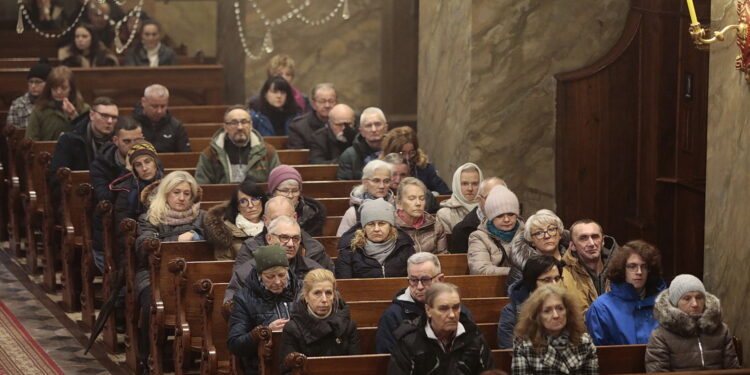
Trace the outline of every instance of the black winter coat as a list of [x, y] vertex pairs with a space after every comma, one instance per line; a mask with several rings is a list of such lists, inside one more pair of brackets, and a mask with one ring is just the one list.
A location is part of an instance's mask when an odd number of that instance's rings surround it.
[[339, 167], [337, 171], [337, 180], [358, 180], [362, 178], [362, 171], [365, 165], [365, 158], [372, 157], [380, 150], [373, 149], [360, 134], [357, 134], [353, 141], [351, 146], [342, 153], [339, 158]]
[[315, 131], [312, 135], [309, 147], [310, 148], [309, 161], [312, 164], [338, 164], [340, 155], [351, 145], [357, 131], [352, 128], [347, 128], [343, 131], [348, 142], [343, 142], [339, 141], [328, 127], [324, 127]]
[[109, 187], [112, 182], [120, 177], [130, 173], [124, 164], [118, 164], [116, 160], [119, 150], [115, 144], [109, 142], [102, 147], [97, 154], [94, 160], [89, 167], [91, 180], [94, 190], [94, 194], [96, 202], [106, 200], [114, 204], [115, 194], [111, 191]]
[[309, 149], [314, 132], [326, 126], [326, 123], [319, 118], [314, 110], [312, 110], [293, 119], [287, 130], [288, 135], [287, 148], [290, 149]]
[[330, 316], [324, 319], [319, 319], [311, 315], [307, 309], [307, 305], [302, 297], [298, 300], [292, 313], [292, 319], [283, 327], [282, 342], [280, 355], [282, 374], [290, 374], [290, 369], [284, 367], [284, 360], [287, 355], [293, 352], [298, 352], [310, 356], [330, 356], [353, 355], [361, 353], [356, 323], [351, 318], [348, 306], [338, 295], [333, 311]]
[[57, 169], [66, 167], [73, 171], [89, 170], [89, 166], [95, 157], [96, 153], [88, 133], [89, 126], [90, 122], [89, 117], [89, 112], [87, 111], [77, 117], [72, 124], [72, 130], [61, 134], [57, 141], [53, 155], [48, 168], [48, 181], [52, 194], [52, 202], [58, 202], [61, 197], [59, 180], [56, 177]]
[[134, 105], [132, 117], [142, 124], [142, 131], [145, 139], [153, 145], [158, 153], [183, 152], [191, 152], [191, 148], [188, 136], [182, 123], [168, 112], [154, 125], [145, 114], [142, 104], [139, 102]]
[[467, 332], [455, 338], [450, 352], [445, 353], [438, 341], [427, 337], [425, 330], [427, 319], [425, 314], [415, 321], [405, 321], [395, 332], [397, 343], [392, 351], [388, 368], [388, 375], [408, 374], [413, 375], [429, 374], [434, 375], [474, 375], [495, 367], [490, 349], [476, 325], [472, 323], [462, 314], [460, 321]]
[[322, 236], [327, 214], [325, 207], [315, 199], [307, 197], [300, 196], [298, 205], [295, 209], [297, 214], [297, 220], [302, 230], [313, 236]]
[[382, 265], [375, 259], [364, 254], [364, 249], [359, 248], [354, 251], [349, 248], [341, 249], [338, 257], [336, 261], [335, 274], [337, 279], [354, 278], [372, 278], [395, 277], [403, 277], [407, 276], [407, 259], [415, 252], [412, 239], [404, 232], [399, 229], [394, 250], [389, 254]]
[[456, 224], [452, 230], [451, 239], [451, 244], [448, 249], [452, 253], [468, 253], [468, 244], [469, 236], [475, 231], [476, 231], [480, 223], [477, 213], [478, 207], [475, 207], [470, 213], [465, 216], [463, 220]]
[[232, 311], [229, 320], [229, 330], [227, 343], [229, 350], [240, 358], [242, 369], [246, 375], [253, 375], [258, 373], [257, 343], [250, 333], [254, 328], [260, 325], [266, 326], [277, 319], [289, 319], [294, 308], [294, 302], [301, 287], [301, 281], [290, 271], [288, 285], [281, 294], [275, 294], [266, 289], [263, 285], [256, 270], [253, 270], [250, 276], [250, 284], [234, 295]]

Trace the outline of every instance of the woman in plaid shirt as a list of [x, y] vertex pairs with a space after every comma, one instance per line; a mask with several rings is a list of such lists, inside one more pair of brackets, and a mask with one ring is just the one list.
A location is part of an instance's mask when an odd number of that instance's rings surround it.
[[598, 361], [594, 344], [584, 325], [581, 312], [570, 294], [562, 287], [555, 285], [545, 285], [536, 289], [523, 305], [515, 333], [512, 364], [513, 375], [536, 374], [598, 374]]

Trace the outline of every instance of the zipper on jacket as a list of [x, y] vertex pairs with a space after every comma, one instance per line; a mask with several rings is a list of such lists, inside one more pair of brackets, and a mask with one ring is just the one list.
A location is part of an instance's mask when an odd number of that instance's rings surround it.
[[386, 277], [384, 264], [381, 264], [381, 268], [384, 279]]
[[704, 355], [702, 345], [700, 338], [699, 336], [698, 339], [698, 345], [700, 353], [701, 360], [701, 364], [702, 368], [705, 368]]

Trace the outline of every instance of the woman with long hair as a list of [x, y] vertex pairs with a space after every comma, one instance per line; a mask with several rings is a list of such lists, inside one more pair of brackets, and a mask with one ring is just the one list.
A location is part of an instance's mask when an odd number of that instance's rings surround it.
[[290, 84], [283, 77], [275, 76], [267, 79], [261, 89], [258, 99], [250, 104], [251, 114], [253, 126], [262, 136], [282, 136], [287, 135], [288, 128], [293, 118], [300, 114], [301, 111], [295, 100]]
[[398, 153], [403, 157], [409, 167], [411, 176], [417, 178], [422, 181], [430, 192], [434, 191], [442, 195], [452, 194], [452, 191], [438, 174], [434, 166], [430, 163], [427, 155], [419, 146], [417, 134], [410, 126], [403, 126], [392, 129], [386, 133], [381, 144], [382, 151], [379, 158], [383, 160], [385, 156], [392, 153]]
[[75, 118], [89, 109], [81, 94], [77, 89], [72, 70], [64, 65], [52, 69], [47, 78], [44, 89], [41, 95], [36, 101], [27, 125], [26, 136], [35, 141], [56, 141], [61, 133], [71, 130], [71, 124]]
[[99, 39], [92, 26], [88, 24], [81, 23], [74, 28], [74, 40], [70, 43], [58, 50], [58, 58], [61, 64], [70, 67], [82, 67], [84, 68], [102, 66], [115, 66], [119, 65], [118, 59]]

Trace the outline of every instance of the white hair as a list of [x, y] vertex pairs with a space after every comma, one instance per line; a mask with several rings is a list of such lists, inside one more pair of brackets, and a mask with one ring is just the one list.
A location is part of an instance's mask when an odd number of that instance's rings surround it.
[[268, 234], [276, 234], [279, 226], [284, 225], [292, 225], [300, 229], [299, 223], [294, 219], [288, 216], [279, 216], [270, 222], [268, 226]]
[[145, 88], [144, 93], [144, 97], [148, 97], [152, 96], [157, 97], [168, 97], [169, 95], [169, 90], [164, 86], [160, 84], [153, 84]]
[[364, 168], [363, 167], [362, 178], [363, 180], [372, 178], [375, 172], [380, 169], [387, 169], [390, 176], [393, 172], [393, 165], [382, 160], [376, 159], [366, 164]]
[[334, 84], [329, 82], [325, 82], [323, 83], [319, 83], [315, 85], [311, 92], [311, 99], [314, 100], [317, 92], [318, 91], [322, 89], [329, 89], [334, 91], [334, 94], [336, 90]]
[[383, 111], [379, 108], [375, 107], [369, 107], [365, 109], [364, 109], [360, 117], [360, 125], [364, 123], [366, 117], [367, 117], [373, 114], [377, 115], [381, 120], [383, 123], [387, 123], [387, 121]]
[[495, 176], [491, 177], [489, 177], [482, 180], [480, 183], [478, 192], [480, 193], [478, 194], [484, 195], [486, 185], [492, 181], [496, 181], [501, 185], [507, 187], [507, 185], [503, 179], [499, 177]]
[[417, 252], [409, 257], [407, 260], [407, 264], [417, 265], [422, 264], [429, 261], [433, 263], [436, 275], [441, 273], [441, 267], [440, 262], [438, 257], [432, 253], [428, 252]]

